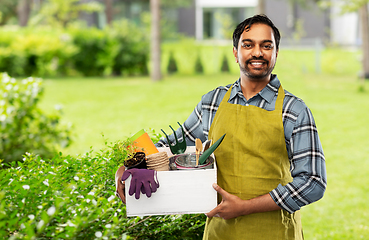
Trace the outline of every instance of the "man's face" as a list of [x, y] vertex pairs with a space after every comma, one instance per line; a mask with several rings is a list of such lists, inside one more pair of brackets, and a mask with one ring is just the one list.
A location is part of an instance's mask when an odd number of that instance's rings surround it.
[[234, 46], [233, 51], [234, 55], [240, 67], [241, 75], [243, 75], [250, 80], [255, 81], [269, 80], [270, 75], [275, 66], [276, 60], [278, 53], [275, 42], [274, 34], [272, 28], [265, 24], [259, 23], [255, 23], [247, 30], [246, 30], [241, 34], [237, 50]]

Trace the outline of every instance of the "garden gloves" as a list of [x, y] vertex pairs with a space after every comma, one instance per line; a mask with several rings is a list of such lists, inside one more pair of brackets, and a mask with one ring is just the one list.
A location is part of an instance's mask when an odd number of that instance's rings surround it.
[[148, 197], [151, 197], [151, 194], [155, 192], [159, 186], [159, 183], [157, 179], [157, 173], [155, 170], [147, 169], [143, 169], [131, 168], [133, 169], [126, 170], [123, 174], [121, 180], [124, 181], [131, 175], [132, 175], [132, 177], [129, 191], [129, 195], [132, 196], [135, 192], [135, 199], [139, 199], [140, 195], [140, 191]]

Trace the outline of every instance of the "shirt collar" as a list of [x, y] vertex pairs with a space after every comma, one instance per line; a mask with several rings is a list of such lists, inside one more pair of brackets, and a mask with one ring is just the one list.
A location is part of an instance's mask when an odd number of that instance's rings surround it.
[[[257, 95], [258, 95], [264, 99], [269, 103], [271, 103], [274, 97], [278, 92], [278, 89], [281, 84], [277, 76], [278, 75], [273, 74], [272, 73], [270, 82], [267, 84], [265, 88], [260, 91]], [[237, 96], [242, 97], [244, 97], [241, 88], [240, 77], [233, 85], [230, 97], [230, 101], [231, 100]]]

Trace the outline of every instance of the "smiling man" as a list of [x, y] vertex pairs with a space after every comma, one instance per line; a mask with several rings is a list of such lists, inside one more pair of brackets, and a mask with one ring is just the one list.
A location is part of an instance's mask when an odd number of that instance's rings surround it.
[[[204, 95], [190, 116], [183, 124], [187, 145], [194, 145], [195, 139], [200, 138], [203, 142], [208, 139], [216, 140], [226, 132], [226, 137], [215, 152], [218, 169], [218, 184], [212, 185], [219, 194], [219, 205], [208, 214], [203, 239], [281, 239], [303, 239], [300, 212], [300, 208], [321, 199], [326, 189], [326, 172], [324, 155], [312, 113], [302, 100], [282, 88], [281, 84], [276, 75], [272, 74], [279, 52], [280, 32], [266, 15], [256, 15], [241, 22], [236, 28], [233, 34], [233, 54], [240, 69], [240, 77], [235, 83], [219, 87]], [[168, 146], [166, 139], [161, 139], [156, 146]], [[181, 136], [182, 131], [178, 128], [176, 136]], [[174, 142], [174, 137], [170, 135], [170, 140]]]
[[[303, 239], [300, 212], [301, 208], [322, 198], [326, 188], [327, 181], [324, 155], [312, 113], [303, 101], [284, 89], [276, 75], [272, 74], [279, 52], [280, 33], [269, 18], [263, 15], [256, 15], [241, 22], [236, 28], [233, 34], [233, 54], [240, 69], [240, 78], [232, 84], [221, 86], [205, 94], [183, 125], [187, 145], [195, 145], [195, 139], [200, 138], [203, 142], [209, 139], [215, 141], [226, 133], [224, 140], [214, 153], [217, 164], [217, 184], [212, 185], [218, 193], [218, 206], [208, 213], [203, 239], [249, 239], [253, 240], [264, 239], [282, 240], [291, 239]], [[167, 140], [163, 138], [155, 146], [168, 146]], [[117, 191], [123, 193], [123, 185], [117, 183]], [[175, 133], [183, 139], [180, 127]], [[171, 142], [176, 142], [173, 133], [169, 138]]]

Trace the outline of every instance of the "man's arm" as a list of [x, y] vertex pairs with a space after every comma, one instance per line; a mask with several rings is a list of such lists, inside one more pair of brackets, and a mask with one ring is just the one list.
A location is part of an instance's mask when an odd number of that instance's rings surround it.
[[208, 218], [209, 217], [220, 217], [224, 219], [229, 219], [234, 218], [239, 216], [248, 215], [254, 213], [273, 211], [281, 209], [274, 201], [269, 194], [267, 194], [248, 200], [243, 200], [238, 197], [234, 195], [230, 194], [214, 183], [213, 187], [222, 197], [222, 202], [210, 212], [206, 214]]
[[293, 129], [288, 147], [291, 166], [291, 176], [293, 177], [293, 181], [284, 186], [280, 185], [269, 193], [277, 205], [289, 212], [292, 213], [298, 210], [302, 207], [318, 200], [323, 197], [327, 183], [325, 162], [325, 158], [316, 127], [311, 111], [305, 106], [298, 114]]
[[[195, 144], [195, 140], [196, 138], [200, 138], [202, 142], [206, 141], [207, 137], [204, 135], [202, 122], [202, 101], [200, 101], [195, 108], [188, 118], [182, 125], [184, 130], [186, 142], [187, 146], [194, 146]], [[163, 147], [168, 146], [168, 142], [165, 136], [156, 143], [155, 144], [156, 147]], [[179, 141], [182, 141], [183, 137], [181, 128], [176, 129], [176, 134], [177, 136]], [[169, 135], [168, 135], [170, 142], [173, 143], [175, 142], [175, 138], [173, 134], [173, 133]]]

